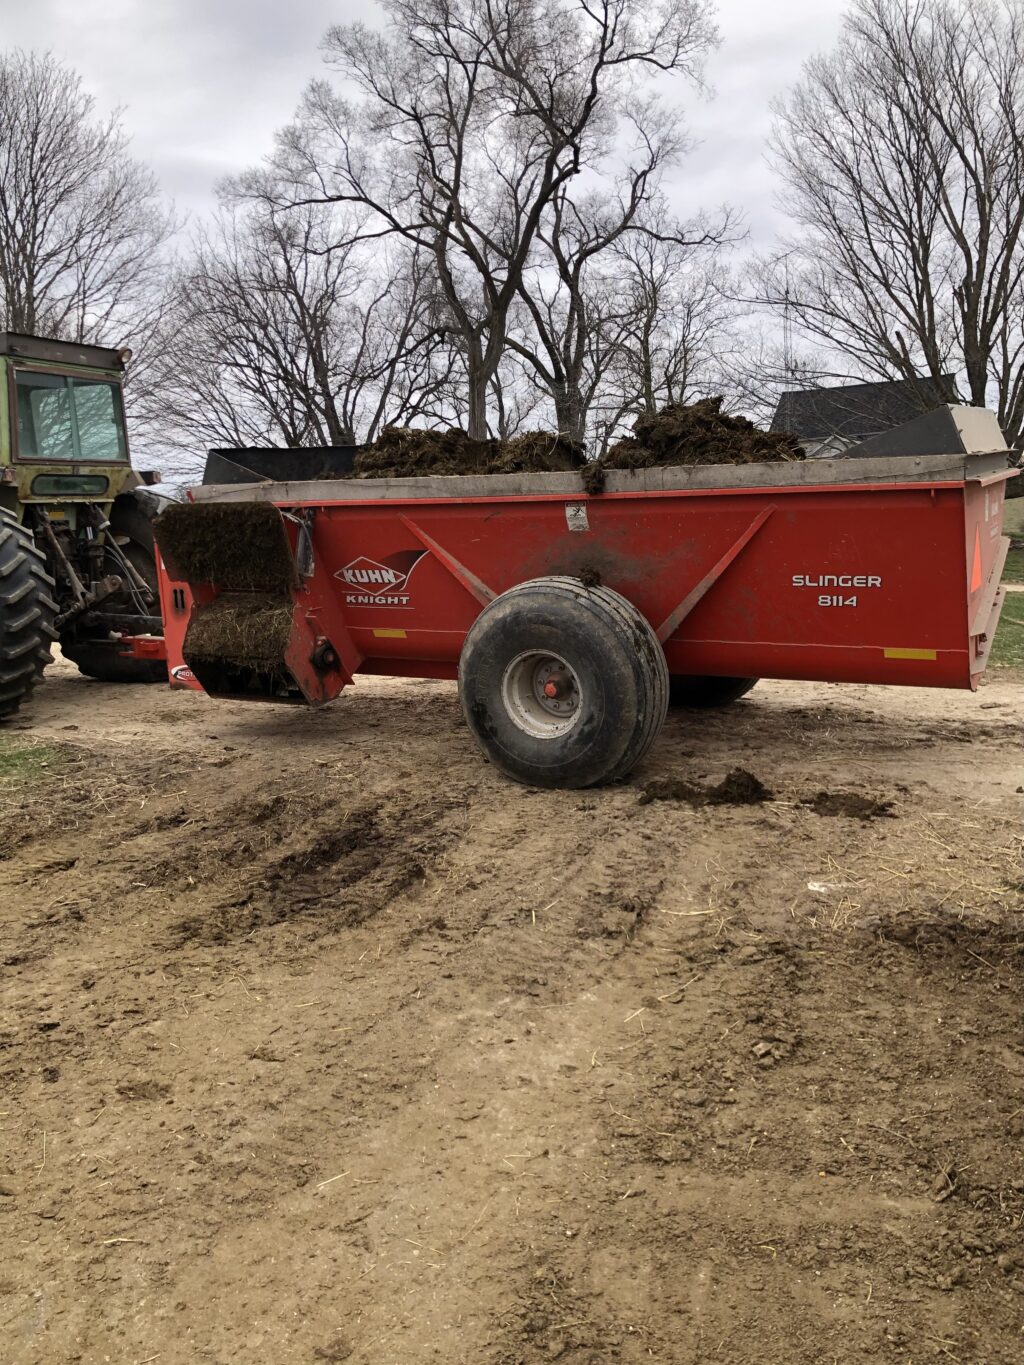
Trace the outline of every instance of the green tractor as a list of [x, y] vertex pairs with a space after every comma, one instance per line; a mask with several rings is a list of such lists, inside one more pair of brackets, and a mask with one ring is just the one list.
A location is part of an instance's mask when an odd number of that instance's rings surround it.
[[86, 676], [110, 681], [153, 682], [166, 679], [151, 523], [167, 501], [150, 486], [159, 478], [131, 469], [121, 387], [130, 352], [0, 332], [0, 720], [14, 713], [43, 674], [53, 641]]

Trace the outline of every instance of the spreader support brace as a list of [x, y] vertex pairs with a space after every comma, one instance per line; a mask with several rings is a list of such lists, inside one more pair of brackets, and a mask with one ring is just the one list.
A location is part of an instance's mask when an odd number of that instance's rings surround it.
[[689, 615], [775, 511], [775, 505], [771, 504], [762, 510], [730, 548], [701, 580], [681, 601], [666, 618], [656, 632], [660, 643], [664, 644], [675, 632], [684, 619]]
[[475, 599], [483, 606], [488, 605], [497, 595], [470, 570], [456, 559], [410, 519], [400, 514], [400, 520]]

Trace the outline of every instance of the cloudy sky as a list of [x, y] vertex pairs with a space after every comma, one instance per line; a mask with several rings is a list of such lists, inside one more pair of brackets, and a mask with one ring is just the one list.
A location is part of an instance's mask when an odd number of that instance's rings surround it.
[[[212, 206], [217, 179], [259, 159], [268, 150], [274, 129], [288, 119], [308, 78], [321, 71], [318, 43], [328, 23], [373, 17], [373, 0], [118, 0], [107, 7], [73, 0], [0, 0], [0, 46], [51, 50], [78, 70], [102, 109], [122, 105], [137, 155], [151, 164], [169, 195], [194, 217]], [[763, 160], [770, 101], [793, 81], [806, 57], [833, 44], [846, 0], [719, 0], [719, 20], [723, 41], [708, 70], [716, 95], [709, 103], [689, 97], [690, 122], [701, 144], [674, 176], [671, 195], [681, 213], [731, 203], [746, 215], [754, 241], [768, 241], [774, 226], [772, 177]]]

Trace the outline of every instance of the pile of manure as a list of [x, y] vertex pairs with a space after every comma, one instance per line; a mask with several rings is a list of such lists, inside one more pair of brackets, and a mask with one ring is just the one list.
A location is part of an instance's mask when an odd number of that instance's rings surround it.
[[749, 464], [803, 460], [805, 453], [792, 434], [765, 431], [747, 419], [722, 412], [722, 397], [713, 397], [690, 404], [669, 404], [657, 412], [638, 416], [633, 427], [633, 436], [617, 441], [601, 458], [589, 464], [583, 476], [588, 493], [601, 492], [606, 471], [725, 464]]
[[183, 657], [192, 668], [208, 663], [237, 665], [268, 672], [283, 670], [283, 658], [291, 633], [293, 608], [290, 596], [274, 593], [229, 593], [220, 594], [210, 605], [194, 606], [183, 644]]
[[580, 469], [587, 462], [583, 447], [556, 433], [527, 431], [506, 441], [472, 439], [458, 427], [438, 430], [386, 426], [376, 442], [361, 449], [355, 458], [353, 475], [338, 477], [391, 478], [423, 476], [568, 471]]

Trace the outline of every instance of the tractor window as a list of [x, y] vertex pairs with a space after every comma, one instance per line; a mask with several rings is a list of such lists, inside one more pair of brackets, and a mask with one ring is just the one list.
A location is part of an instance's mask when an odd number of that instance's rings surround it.
[[73, 392], [81, 460], [96, 462], [127, 459], [127, 452], [125, 442], [120, 396], [117, 385], [107, 382], [71, 378], [68, 382]]
[[19, 370], [15, 375], [17, 400], [18, 454], [20, 459], [59, 460], [102, 463], [127, 460], [127, 453], [121, 403], [118, 385], [105, 381]]

